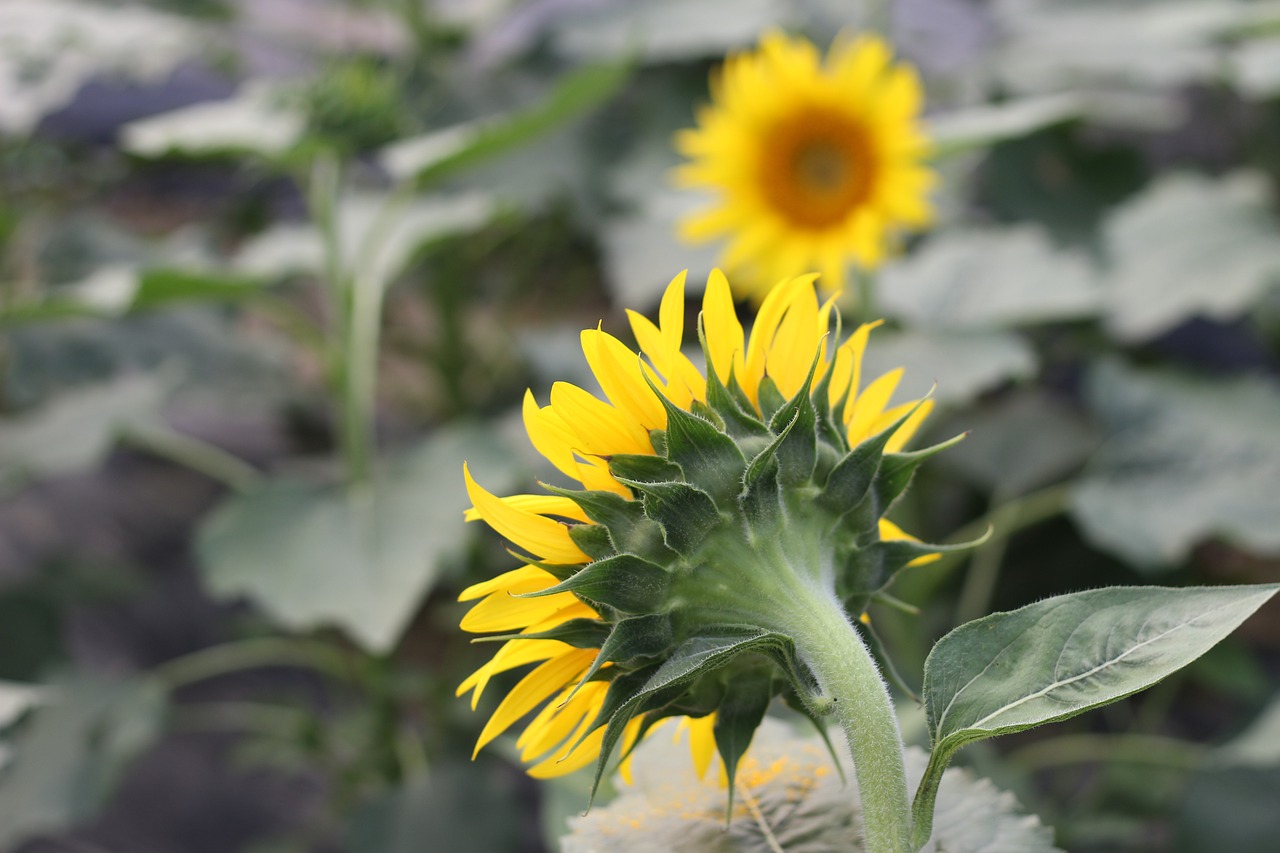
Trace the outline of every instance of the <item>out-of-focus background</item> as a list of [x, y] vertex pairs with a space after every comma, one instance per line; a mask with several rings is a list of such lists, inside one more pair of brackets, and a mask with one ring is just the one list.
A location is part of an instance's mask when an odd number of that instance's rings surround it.
[[[598, 323], [624, 337], [623, 307], [652, 312], [669, 277], [689, 267], [691, 309], [718, 247], [680, 245], [673, 223], [701, 199], [671, 188], [672, 132], [691, 124], [714, 64], [775, 26], [827, 43], [873, 20], [923, 76], [935, 152], [937, 221], [878, 273], [872, 370], [906, 365], [905, 397], [938, 385], [927, 440], [969, 429], [971, 437], [927, 466], [897, 517], [911, 531], [946, 542], [996, 525], [996, 537], [973, 555], [907, 573], [894, 593], [921, 613], [872, 612], [887, 654], [912, 686], [932, 641], [959, 622], [1062, 592], [1115, 584], [1215, 584], [1280, 581], [1280, 3], [1221, 0], [906, 0], [876, 5], [830, 0], [3, 0], [0, 4], [0, 849], [30, 852], [549, 851], [584, 804], [589, 779], [528, 780], [505, 741], [469, 761], [477, 732], [512, 677], [497, 680], [475, 713], [453, 688], [490, 654], [458, 631], [460, 589], [512, 566], [499, 538], [463, 521], [462, 459], [492, 491], [524, 491], [546, 470], [523, 437], [518, 408], [525, 387], [544, 401], [552, 380], [587, 382], [577, 331]], [[1055, 727], [967, 749], [959, 758], [1015, 794], [1073, 851], [1273, 851], [1280, 830], [1280, 611], [1273, 603], [1195, 665], [1139, 697]], [[909, 699], [901, 700], [908, 739], [925, 735]]]

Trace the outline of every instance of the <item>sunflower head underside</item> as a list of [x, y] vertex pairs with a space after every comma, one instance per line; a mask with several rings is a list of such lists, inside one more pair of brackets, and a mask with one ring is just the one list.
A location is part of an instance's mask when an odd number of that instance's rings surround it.
[[697, 369], [683, 351], [684, 275], [678, 276], [665, 291], [658, 325], [633, 312], [632, 326], [644, 358], [600, 329], [583, 332], [583, 350], [607, 400], [558, 382], [545, 408], [526, 396], [525, 421], [534, 445], [580, 487], [500, 498], [486, 492], [463, 466], [474, 511], [509, 541], [524, 566], [464, 591], [462, 600], [478, 600], [461, 624], [465, 630], [498, 635], [500, 650], [458, 688], [472, 693], [473, 707], [495, 673], [536, 664], [500, 702], [477, 742], [477, 749], [529, 715], [516, 744], [534, 776], [557, 776], [596, 762], [597, 782], [613, 752], [626, 753], [649, 729], [671, 718], [683, 718], [700, 775], [718, 751], [729, 779], [772, 698], [780, 696], [816, 721], [826, 701], [791, 643], [778, 607], [801, 588], [837, 598], [855, 616], [902, 567], [932, 559], [944, 548], [918, 542], [884, 518], [922, 460], [942, 446], [912, 453], [902, 450], [931, 408], [929, 400], [890, 405], [901, 370], [862, 383], [862, 356], [874, 324], [864, 324], [838, 346], [839, 318], [831, 301], [820, 303], [812, 275], [787, 281], [765, 298], [748, 341], [737, 318], [726, 279], [716, 271], [708, 281], [698, 325], [706, 371]]

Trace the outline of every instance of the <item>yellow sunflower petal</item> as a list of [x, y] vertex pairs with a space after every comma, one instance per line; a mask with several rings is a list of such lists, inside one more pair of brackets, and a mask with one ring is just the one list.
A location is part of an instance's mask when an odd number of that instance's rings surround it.
[[596, 650], [574, 648], [545, 662], [526, 675], [504, 698], [481, 732], [473, 752], [473, 759], [480, 749], [548, 698], [584, 672], [596, 655]]
[[530, 554], [550, 563], [587, 563], [590, 558], [573, 543], [566, 525], [548, 518], [508, 505], [476, 483], [470, 473], [468, 466], [464, 462], [464, 477], [469, 498], [484, 520], [497, 532]]

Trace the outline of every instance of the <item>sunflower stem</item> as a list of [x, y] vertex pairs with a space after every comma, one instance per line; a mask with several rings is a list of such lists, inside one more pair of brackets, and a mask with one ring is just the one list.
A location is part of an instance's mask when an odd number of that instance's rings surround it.
[[823, 698], [829, 700], [825, 709], [837, 719], [846, 735], [860, 794], [867, 853], [911, 853], [911, 811], [905, 772], [903, 742], [889, 690], [872, 656], [839, 601], [829, 593], [812, 590], [813, 594], [792, 599], [806, 606], [790, 621], [787, 631], [795, 643], [797, 652], [816, 677]]

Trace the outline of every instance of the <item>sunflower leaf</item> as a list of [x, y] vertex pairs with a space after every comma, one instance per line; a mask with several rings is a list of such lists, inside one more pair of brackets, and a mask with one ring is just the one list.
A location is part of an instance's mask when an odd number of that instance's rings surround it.
[[1224, 638], [1280, 590], [1280, 584], [1250, 586], [1181, 588], [1111, 587], [1049, 598], [1010, 612], [992, 614], [958, 627], [938, 641], [926, 659], [923, 691], [933, 753], [916, 804], [932, 810], [932, 794], [951, 755], [966, 743], [1066, 719], [1124, 698], [1150, 686], [1195, 660]]

